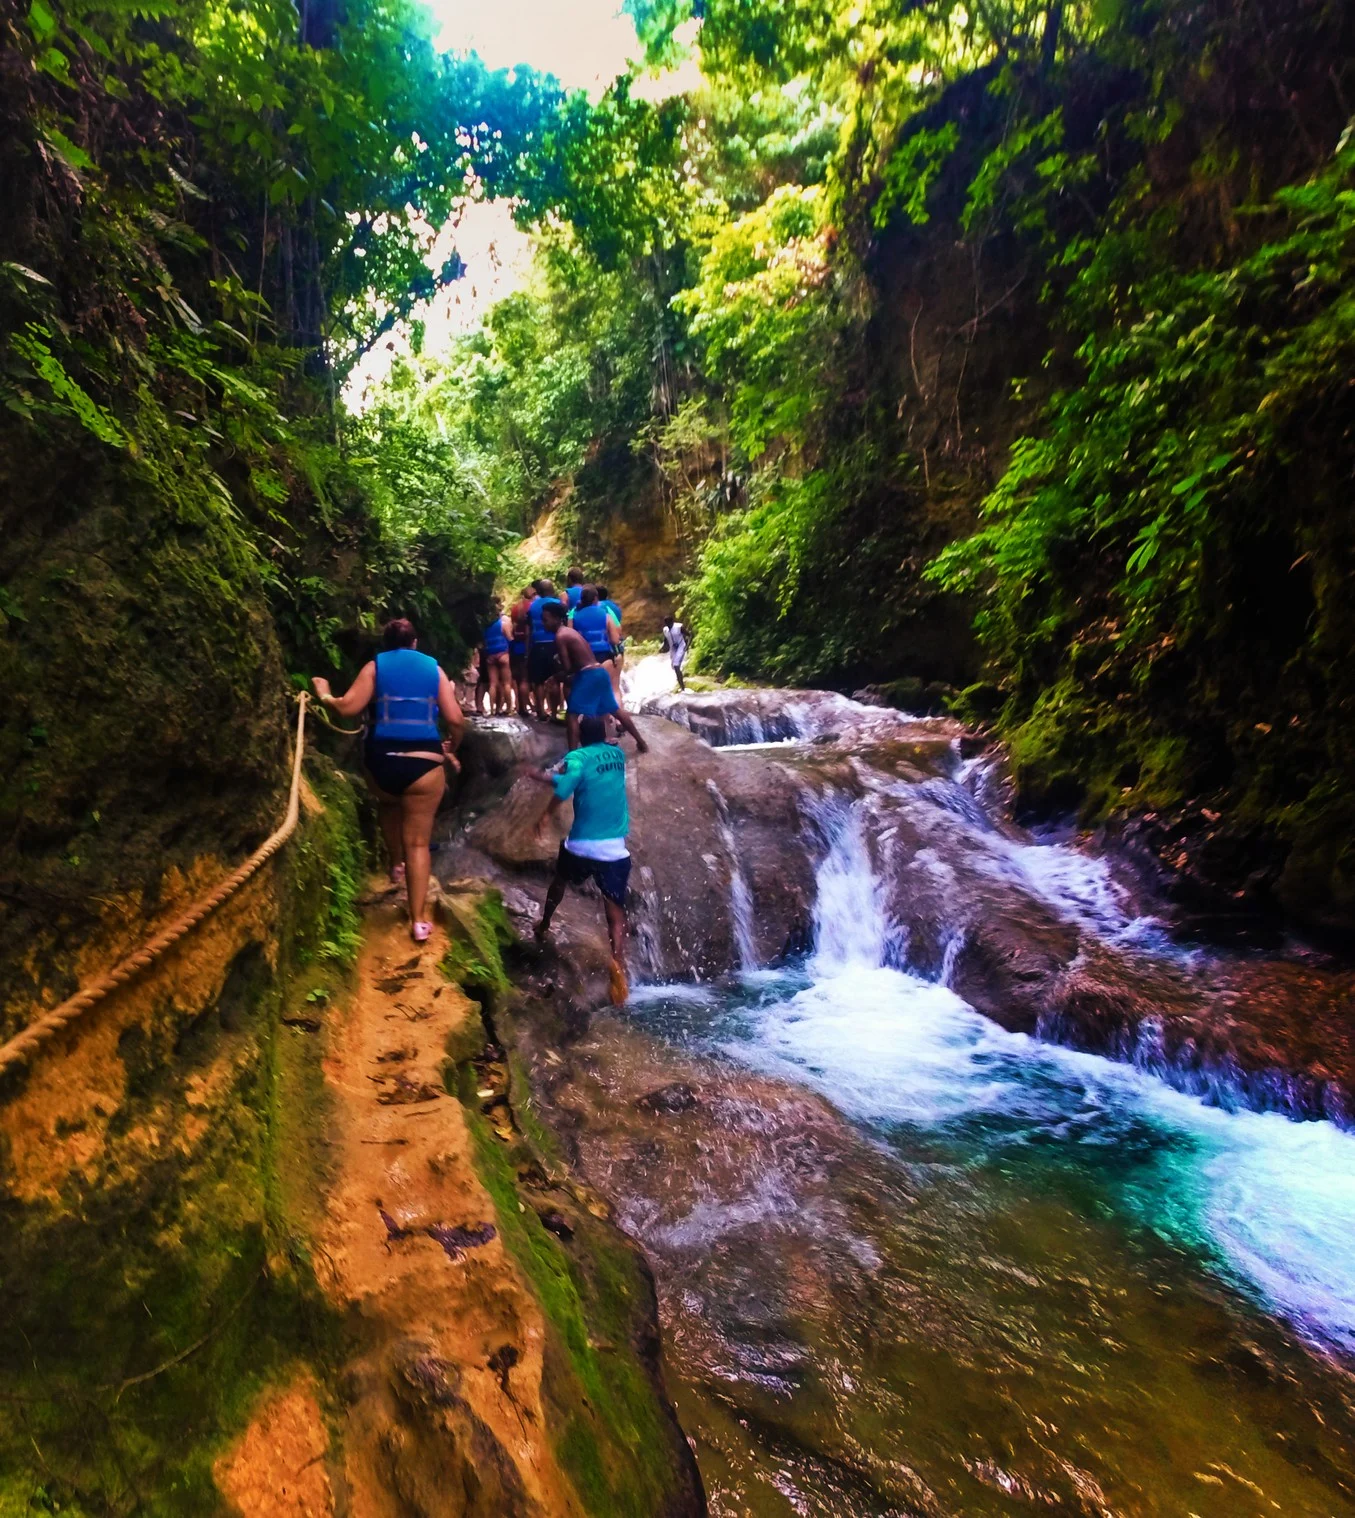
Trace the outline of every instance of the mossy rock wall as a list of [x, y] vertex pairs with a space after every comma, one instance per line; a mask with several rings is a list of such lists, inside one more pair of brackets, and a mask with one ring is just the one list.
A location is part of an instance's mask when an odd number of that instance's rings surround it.
[[220, 1510], [211, 1461], [245, 1418], [257, 1391], [300, 1359], [324, 1365], [338, 1334], [310, 1272], [308, 1236], [322, 1156], [323, 1098], [316, 1048], [296, 1010], [343, 977], [345, 931], [350, 935], [362, 847], [352, 783], [322, 762], [308, 768], [324, 810], [311, 799], [298, 834], [280, 857], [149, 972], [101, 1004], [0, 1091], [0, 1426], [0, 1513], [202, 1514]]
[[134, 459], [79, 436], [44, 445], [28, 431], [0, 430], [0, 660], [5, 670], [6, 698], [0, 716], [0, 1039], [14, 1034], [39, 1002], [53, 1003], [141, 939], [143, 925], [191, 897], [197, 876], [243, 858], [277, 824], [290, 746], [290, 720], [282, 662], [257, 561], [224, 501], [210, 503], [155, 476]]

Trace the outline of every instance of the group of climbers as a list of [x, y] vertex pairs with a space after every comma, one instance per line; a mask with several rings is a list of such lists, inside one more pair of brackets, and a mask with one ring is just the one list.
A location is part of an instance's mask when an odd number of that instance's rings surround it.
[[[482, 633], [477, 669], [468, 672], [467, 686], [474, 686], [477, 714], [498, 716], [513, 713], [547, 722], [557, 719], [563, 706], [569, 706], [572, 740], [577, 741], [577, 717], [594, 710], [600, 715], [614, 715], [620, 710], [621, 672], [624, 659], [621, 609], [605, 585], [586, 584], [581, 569], [569, 569], [564, 597], [557, 594], [553, 581], [541, 578], [523, 589], [518, 600], [505, 612], [500, 601], [493, 602], [492, 617]], [[584, 696], [596, 682], [576, 679], [581, 669], [601, 665], [612, 693], [610, 704], [599, 692]], [[576, 653], [567, 664], [560, 653], [563, 647], [577, 648], [572, 639], [559, 639], [561, 627], [578, 634], [591, 657], [581, 659]]]
[[[549, 580], [536, 580], [507, 614], [497, 605], [483, 636], [476, 682], [478, 708], [482, 689], [497, 716], [513, 710], [552, 722], [565, 701], [569, 752], [555, 770], [529, 773], [552, 788], [552, 798], [537, 827], [540, 836], [566, 799], [573, 801], [573, 823], [560, 847], [536, 937], [542, 942], [568, 885], [595, 883], [602, 897], [611, 949], [610, 994], [617, 1005], [627, 1000], [625, 899], [630, 868], [625, 755], [608, 737], [608, 718], [635, 740], [637, 754], [648, 752], [646, 742], [620, 703], [621, 611], [605, 586], [586, 585], [581, 570], [570, 569], [564, 599]], [[378, 807], [394, 885], [407, 890], [413, 938], [424, 943], [432, 932], [427, 912], [432, 827], [465, 727], [455, 688], [435, 659], [418, 651], [414, 626], [403, 617], [386, 624], [382, 650], [362, 668], [345, 696], [335, 696], [323, 676], [313, 681], [319, 701], [342, 717], [368, 715], [363, 760]], [[680, 685], [685, 636], [670, 618], [664, 639]]]

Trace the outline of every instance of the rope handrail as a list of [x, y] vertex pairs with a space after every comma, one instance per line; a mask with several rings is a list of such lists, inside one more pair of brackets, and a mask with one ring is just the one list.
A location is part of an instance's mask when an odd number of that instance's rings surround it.
[[290, 790], [286, 813], [280, 826], [239, 868], [163, 930], [101, 977], [33, 1022], [0, 1047], [0, 1074], [30, 1057], [40, 1046], [158, 958], [245, 884], [290, 839], [299, 819], [301, 778], [308, 693], [300, 692]]
[[334, 733], [351, 737], [364, 735], [368, 729], [366, 723], [356, 728], [339, 727], [330, 717], [322, 704], [315, 709], [315, 713]]

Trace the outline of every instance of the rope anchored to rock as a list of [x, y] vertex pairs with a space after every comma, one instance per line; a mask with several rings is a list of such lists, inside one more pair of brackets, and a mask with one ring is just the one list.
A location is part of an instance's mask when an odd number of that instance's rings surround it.
[[212, 891], [109, 972], [27, 1026], [20, 1033], [0, 1047], [0, 1074], [30, 1058], [37, 1049], [107, 996], [160, 958], [165, 952], [238, 891], [290, 839], [299, 819], [301, 777], [308, 695], [300, 693], [290, 791], [286, 813], [280, 826], [244, 863]]

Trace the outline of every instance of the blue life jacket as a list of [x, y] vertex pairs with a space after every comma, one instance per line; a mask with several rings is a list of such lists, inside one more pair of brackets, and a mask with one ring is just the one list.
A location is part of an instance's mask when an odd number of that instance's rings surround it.
[[555, 642], [555, 633], [545, 629], [541, 610], [547, 605], [554, 605], [558, 606], [562, 604], [557, 597], [544, 597], [538, 596], [530, 604], [529, 611], [532, 633], [532, 641], [537, 644], [550, 644]]
[[566, 591], [567, 605], [570, 610], [577, 610], [579, 606], [583, 588], [581, 585], [568, 586]]
[[620, 606], [613, 599], [608, 599], [599, 603], [607, 610], [617, 623], [619, 630], [622, 625], [622, 614]]
[[439, 678], [439, 667], [435, 659], [414, 649], [405, 648], [384, 651], [376, 655], [376, 687], [373, 705], [375, 721], [370, 734], [376, 739], [435, 740], [441, 738], [437, 721]]
[[501, 617], [495, 617], [486, 627], [484, 631], [484, 648], [487, 655], [502, 654], [508, 652], [508, 641], [503, 631]]
[[607, 634], [608, 613], [602, 604], [596, 602], [591, 605], [579, 607], [573, 615], [573, 628], [585, 637], [593, 654], [604, 654], [610, 651], [610, 644]]

